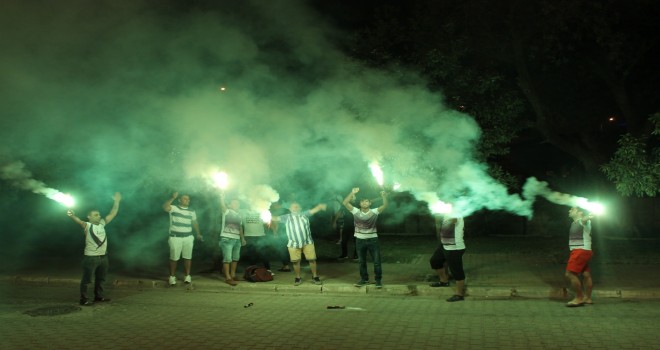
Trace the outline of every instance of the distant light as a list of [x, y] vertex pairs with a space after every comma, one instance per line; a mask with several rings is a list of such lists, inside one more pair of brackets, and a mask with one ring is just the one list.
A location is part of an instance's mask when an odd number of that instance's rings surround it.
[[613, 116], [610, 116], [608, 119], [608, 121], [612, 122], [616, 120], [617, 119]]
[[400, 190], [401, 184], [397, 182], [395, 182], [392, 187], [393, 192], [394, 191], [397, 191], [399, 188]]
[[219, 89], [220, 92], [225, 92], [227, 90], [225, 86], [221, 86]]

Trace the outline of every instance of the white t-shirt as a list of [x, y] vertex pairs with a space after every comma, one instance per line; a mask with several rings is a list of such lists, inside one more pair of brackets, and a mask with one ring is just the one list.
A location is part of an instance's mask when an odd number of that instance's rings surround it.
[[249, 237], [260, 237], [265, 236], [265, 232], [264, 223], [259, 212], [246, 210], [242, 212], [243, 220], [244, 232], [244, 236]]
[[84, 230], [85, 230], [85, 242], [84, 255], [89, 256], [101, 256], [106, 254], [107, 250], [107, 238], [105, 230], [105, 220], [103, 218], [97, 226], [89, 222], [85, 222], [86, 226]]

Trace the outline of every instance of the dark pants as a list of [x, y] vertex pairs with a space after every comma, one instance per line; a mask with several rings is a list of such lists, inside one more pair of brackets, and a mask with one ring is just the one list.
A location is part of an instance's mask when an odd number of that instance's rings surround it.
[[260, 264], [268, 270], [272, 269], [271, 268], [269, 260], [269, 254], [271, 242], [269, 242], [267, 236], [245, 236], [246, 245], [242, 251], [244, 252], [244, 258], [246, 262], [250, 265], [255, 265]]
[[439, 269], [443, 268], [445, 263], [446, 263], [453, 277], [456, 281], [460, 281], [465, 279], [462, 257], [466, 249], [458, 250], [446, 250], [440, 245], [433, 254], [430, 260], [431, 268], [434, 269]]
[[356, 246], [359, 263], [359, 267], [360, 277], [362, 281], [368, 281], [369, 277], [367, 269], [367, 252], [371, 255], [374, 265], [375, 282], [380, 282], [382, 278], [382, 271], [380, 250], [378, 238], [371, 238], [365, 239], [355, 238]]
[[[341, 253], [340, 257], [347, 257], [352, 258], [357, 257], [357, 249], [355, 245], [355, 240], [354, 236], [355, 226], [343, 226], [342, 236], [341, 249]], [[353, 252], [352, 256], [348, 254], [348, 247], [349, 241], [354, 242]]]
[[109, 265], [107, 255], [102, 256], [84, 256], [82, 263], [83, 271], [80, 286], [80, 290], [81, 300], [88, 300], [87, 294], [88, 290], [88, 284], [91, 283], [92, 277], [94, 275], [94, 298], [99, 299], [104, 297], [103, 290], [103, 283], [105, 282]]

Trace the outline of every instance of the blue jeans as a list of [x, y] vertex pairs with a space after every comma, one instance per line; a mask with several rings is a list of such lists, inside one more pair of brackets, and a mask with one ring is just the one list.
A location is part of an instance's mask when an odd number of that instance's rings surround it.
[[374, 271], [376, 283], [382, 280], [382, 270], [380, 248], [378, 238], [372, 238], [364, 239], [356, 238], [357, 255], [359, 260], [359, 267], [360, 277], [362, 281], [368, 281], [369, 277], [367, 269], [367, 252], [371, 255], [374, 265]]

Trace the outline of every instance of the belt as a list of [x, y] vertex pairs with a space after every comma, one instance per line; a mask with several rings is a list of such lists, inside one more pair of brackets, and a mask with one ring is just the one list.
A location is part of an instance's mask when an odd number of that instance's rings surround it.
[[192, 236], [192, 233], [170, 233], [169, 236], [172, 237], [185, 237]]
[[85, 255], [85, 257], [95, 258], [99, 258], [106, 257], [105, 253], [104, 255]]

